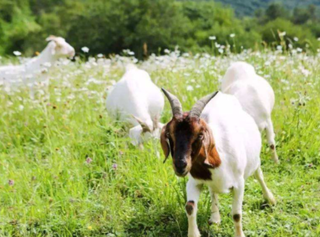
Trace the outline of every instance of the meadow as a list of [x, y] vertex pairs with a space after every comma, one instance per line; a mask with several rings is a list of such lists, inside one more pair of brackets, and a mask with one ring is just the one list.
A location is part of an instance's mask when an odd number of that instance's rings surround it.
[[[179, 97], [186, 111], [197, 99], [218, 89], [220, 80], [230, 63], [238, 60], [250, 62], [259, 74], [270, 82], [276, 94], [276, 102], [272, 117], [275, 129], [280, 164], [276, 165], [272, 160], [265, 138], [261, 156], [265, 180], [277, 199], [277, 204], [274, 208], [264, 204], [260, 185], [252, 178], [247, 179], [243, 210], [243, 225], [246, 236], [311, 236], [320, 236], [320, 55], [309, 55], [298, 50], [283, 52], [265, 50], [261, 52], [244, 51], [240, 54], [230, 54], [226, 56], [198, 55], [183, 54], [178, 51], [168, 51], [162, 56], [151, 55], [148, 60], [140, 62], [128, 50], [124, 56], [116, 55], [108, 60], [100, 55], [88, 59], [78, 58], [75, 62], [65, 61], [48, 73], [50, 84], [48, 88], [39, 85], [34, 99], [30, 98], [28, 89], [23, 87], [16, 91], [0, 91], [0, 236], [171, 236], [187, 236], [187, 219], [184, 211], [186, 178], [175, 177], [170, 159], [164, 164], [159, 140], [152, 140], [144, 144], [144, 149], [139, 149], [130, 144], [124, 124], [111, 122], [105, 107], [106, 95], [116, 81], [120, 79], [128, 62], [132, 62], [149, 72], [153, 81], [160, 87], [164, 87]], [[198, 223], [202, 236], [233, 237], [234, 229], [231, 214], [231, 194], [220, 195], [220, 210], [222, 221], [220, 225], [209, 225], [210, 209], [209, 192], [205, 189], [199, 202]], [[161, 122], [166, 123], [171, 117], [170, 107], [167, 101]]]

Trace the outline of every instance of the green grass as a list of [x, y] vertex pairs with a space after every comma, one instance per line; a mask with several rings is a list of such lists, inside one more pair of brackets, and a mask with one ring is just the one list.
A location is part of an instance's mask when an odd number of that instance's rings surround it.
[[[184, 211], [186, 178], [176, 178], [169, 160], [164, 164], [159, 141], [153, 140], [146, 143], [143, 150], [133, 147], [127, 137], [126, 129], [120, 124], [110, 122], [105, 106], [106, 91], [113, 81], [120, 79], [124, 69], [118, 59], [109, 61], [84, 63], [80, 62], [66, 65], [50, 72], [51, 83], [48, 91], [39, 89], [35, 100], [31, 100], [26, 89], [10, 95], [0, 91], [0, 236], [171, 236], [187, 236], [187, 219]], [[162, 64], [157, 64], [151, 59], [143, 64], [157, 85], [169, 89], [180, 97], [185, 110], [189, 110], [195, 100], [217, 89], [219, 80], [231, 61], [242, 60], [252, 63], [260, 74], [270, 82], [275, 90], [276, 100], [273, 117], [279, 156], [281, 164], [277, 166], [273, 162], [265, 140], [261, 157], [265, 180], [277, 199], [277, 206], [271, 208], [263, 205], [261, 188], [253, 178], [247, 179], [243, 210], [243, 225], [246, 236], [320, 236], [320, 61], [320, 57], [279, 55], [268, 53], [246, 53], [224, 57], [195, 59], [190, 57], [167, 57]], [[231, 194], [220, 195], [220, 207], [222, 222], [220, 226], [209, 226], [210, 204], [209, 192], [205, 189], [201, 196], [198, 215], [199, 228], [203, 236], [233, 236], [234, 230], [231, 215]], [[171, 116], [167, 101], [162, 121], [167, 122]], [[103, 81], [103, 84], [86, 83], [90, 77]], [[192, 85], [193, 91], [187, 91], [187, 85]], [[89, 158], [93, 159], [91, 163], [85, 160]]]

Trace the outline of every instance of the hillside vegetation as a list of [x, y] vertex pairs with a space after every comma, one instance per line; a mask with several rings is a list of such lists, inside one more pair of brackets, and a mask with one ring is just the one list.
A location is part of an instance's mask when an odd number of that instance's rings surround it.
[[304, 1], [298, 0], [215, 0], [216, 2], [220, 2], [226, 5], [228, 5], [235, 9], [235, 12], [240, 16], [253, 16], [256, 10], [261, 9], [266, 9], [270, 4], [275, 3], [279, 3], [283, 5], [286, 9], [292, 10], [295, 8], [304, 8], [310, 5], [314, 5], [318, 7], [320, 6], [320, 1], [316, 0], [302, 0]]
[[[233, 9], [211, 1], [200, 1], [148, 0], [47, 0], [1, 0], [0, 5], [0, 56], [11, 55], [14, 50], [21, 51], [24, 56], [30, 56], [43, 49], [46, 43], [44, 39], [51, 34], [65, 37], [75, 48], [79, 54], [83, 45], [90, 48], [89, 54], [94, 55], [100, 53], [107, 55], [121, 53], [125, 49], [129, 49], [135, 52], [137, 57], [146, 58], [153, 53], [162, 55], [166, 49], [172, 50], [178, 45], [183, 52], [197, 53], [202, 52], [226, 54], [225, 51], [240, 52], [244, 49], [260, 50], [266, 47], [275, 49], [279, 46], [284, 47], [298, 47], [307, 51], [317, 52], [320, 47], [320, 16], [317, 12], [317, 6], [309, 5], [302, 8], [296, 8], [289, 10], [280, 4], [272, 4], [260, 10], [252, 17], [236, 18]], [[242, 4], [248, 4], [243, 0]]]

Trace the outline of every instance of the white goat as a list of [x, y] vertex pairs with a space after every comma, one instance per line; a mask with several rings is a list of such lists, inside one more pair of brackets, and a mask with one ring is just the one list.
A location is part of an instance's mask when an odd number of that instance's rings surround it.
[[13, 87], [18, 85], [25, 84], [29, 86], [33, 96], [33, 87], [35, 82], [38, 77], [42, 79], [42, 75], [60, 58], [67, 57], [73, 58], [75, 54], [74, 48], [66, 42], [64, 38], [54, 36], [50, 36], [45, 40], [49, 41], [47, 46], [38, 56], [33, 58], [25, 64], [14, 66], [6, 66], [0, 67], [0, 84], [4, 85], [5, 89], [8, 90]]
[[275, 162], [279, 164], [279, 162], [276, 150], [275, 137], [272, 120], [271, 119], [271, 113], [274, 105], [275, 99], [274, 91], [270, 85], [265, 79], [255, 73], [254, 67], [249, 64], [244, 62], [236, 62], [231, 65], [228, 69], [222, 80], [221, 87], [222, 92], [234, 95], [239, 101], [245, 111], [252, 116], [258, 126], [260, 132], [266, 129], [267, 139], [270, 147], [272, 151], [272, 157]]
[[109, 113], [114, 119], [118, 119], [123, 122], [127, 122], [134, 126], [129, 132], [129, 137], [131, 138], [134, 145], [141, 145], [143, 140], [144, 140], [151, 136], [155, 137], [159, 137], [159, 132], [162, 127], [162, 123], [159, 123], [161, 114], [164, 106], [164, 99], [160, 90], [151, 80], [150, 76], [146, 71], [139, 69], [134, 65], [131, 64], [126, 67], [126, 71], [121, 79], [114, 87], [107, 97], [106, 105]]
[[208, 185], [212, 200], [212, 214], [209, 221], [212, 223], [220, 223], [220, 216], [218, 206], [218, 193], [226, 193], [233, 190], [233, 197], [232, 212], [235, 228], [235, 237], [241, 237], [245, 236], [242, 229], [242, 207], [245, 185], [245, 181], [249, 176], [254, 175], [261, 185], [264, 197], [272, 204], [276, 202], [272, 194], [265, 184], [260, 166], [260, 160], [261, 138], [258, 128], [253, 118], [244, 111], [238, 101], [234, 96], [221, 93], [221, 92], [209, 95], [199, 100], [193, 107], [190, 112], [183, 113], [181, 104], [175, 96], [164, 90], [164, 92], [171, 104], [173, 116], [172, 120], [163, 127], [161, 134], [161, 143], [166, 159], [171, 154], [173, 161], [173, 165], [176, 175], [182, 177], [189, 174], [189, 179], [187, 185], [187, 200], [186, 209], [188, 220], [188, 237], [199, 237], [200, 233], [198, 229], [196, 219], [197, 209], [201, 188], [203, 184]]

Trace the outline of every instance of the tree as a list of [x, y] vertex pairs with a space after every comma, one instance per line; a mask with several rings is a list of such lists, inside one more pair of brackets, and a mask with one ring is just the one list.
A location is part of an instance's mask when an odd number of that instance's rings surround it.
[[288, 18], [289, 13], [288, 12], [283, 6], [282, 4], [277, 3], [273, 3], [269, 5], [265, 12], [266, 16], [268, 21], [275, 20], [277, 18]]

